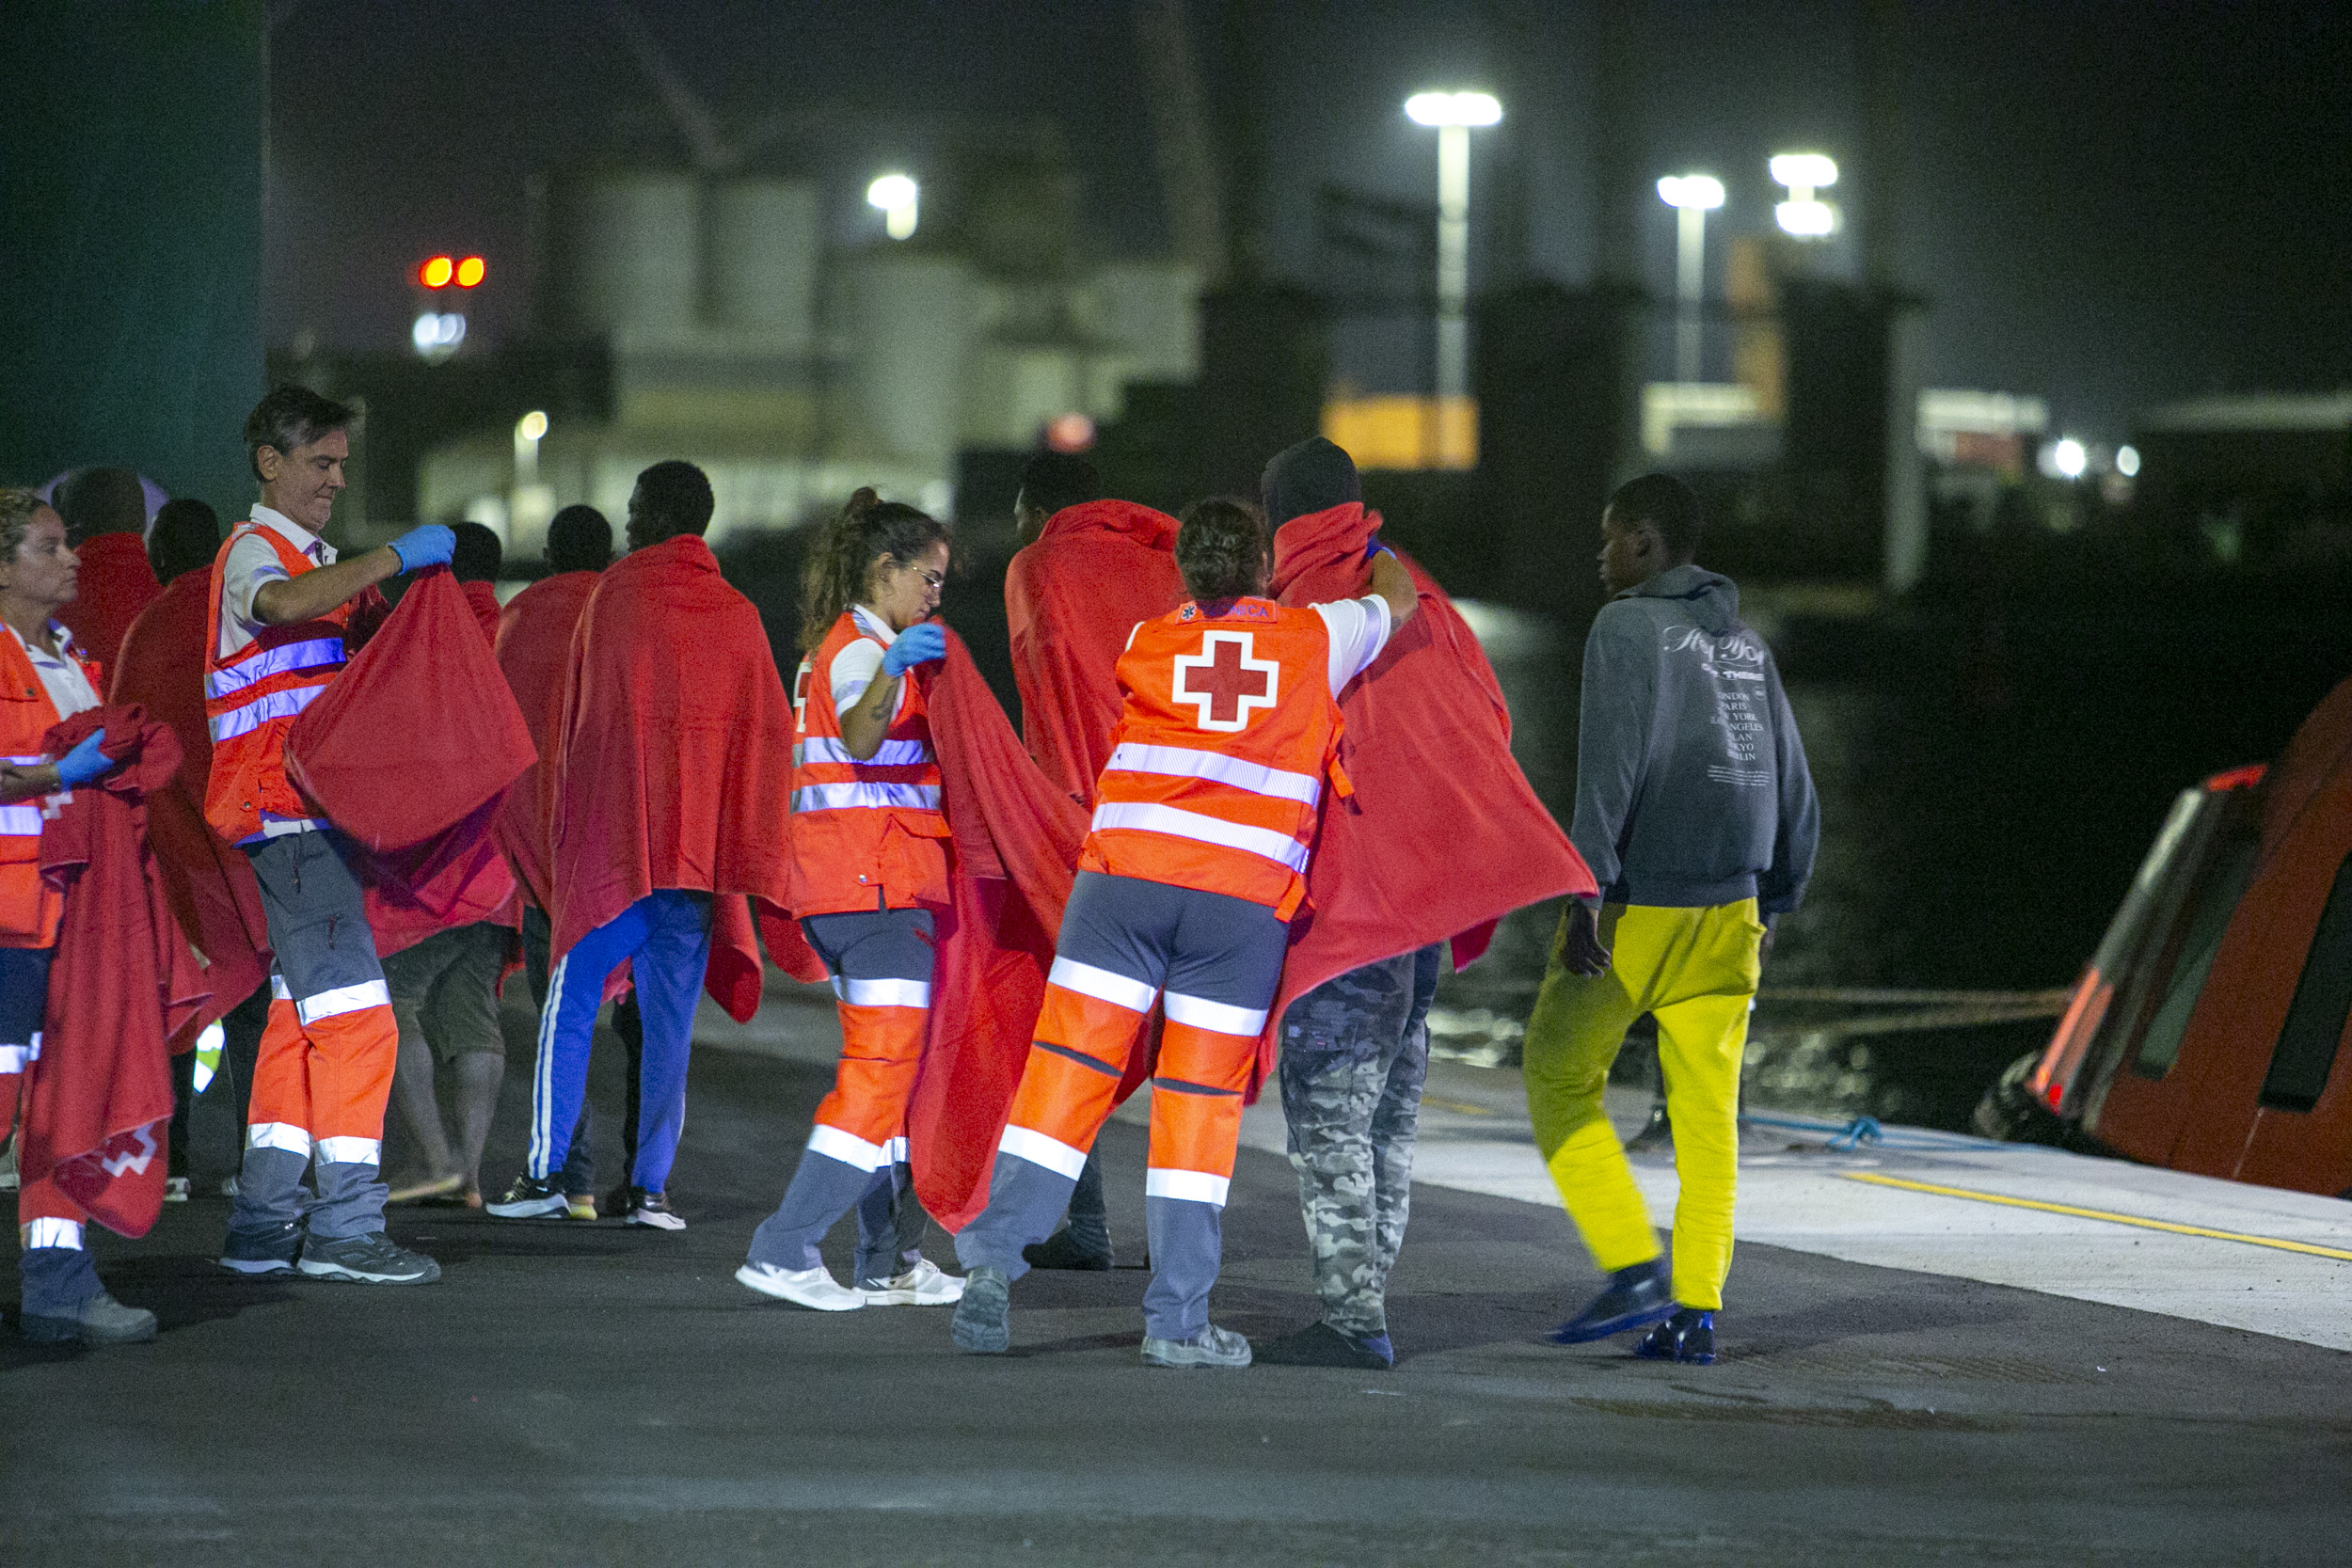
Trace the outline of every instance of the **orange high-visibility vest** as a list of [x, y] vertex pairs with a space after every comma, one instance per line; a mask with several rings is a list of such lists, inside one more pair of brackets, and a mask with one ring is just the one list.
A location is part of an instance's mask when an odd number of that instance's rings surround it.
[[793, 751], [790, 895], [795, 916], [949, 903], [946, 842], [950, 832], [941, 806], [943, 785], [921, 691], [910, 680], [903, 685], [899, 710], [872, 758], [859, 762], [846, 750], [832, 696], [831, 667], [836, 656], [861, 639], [881, 643], [845, 611], [819, 645], [799, 665], [795, 685], [796, 737]]
[[[43, 948], [55, 945], [62, 911], [62, 895], [42, 879], [38, 860], [43, 821], [42, 797], [0, 806], [0, 947]], [[29, 767], [55, 760], [41, 752], [42, 736], [61, 719], [38, 673], [16, 639], [0, 633], [0, 757], [17, 766]], [[94, 688], [99, 689], [100, 668], [61, 632], [56, 638], [62, 654], [80, 667]]]
[[267, 541], [291, 578], [314, 570], [318, 564], [274, 531], [248, 520], [230, 531], [212, 567], [205, 706], [214, 756], [205, 806], [206, 820], [231, 845], [260, 834], [264, 812], [286, 818], [316, 815], [287, 780], [284, 766], [285, 738], [295, 719], [347, 663], [343, 632], [353, 610], [348, 601], [314, 621], [262, 628], [250, 644], [224, 660], [219, 654], [225, 565], [231, 548], [249, 533]]
[[1302, 899], [1325, 779], [1348, 793], [1335, 758], [1343, 721], [1328, 684], [1329, 633], [1316, 610], [1245, 597], [1213, 617], [1194, 602], [1138, 626], [1115, 669], [1125, 701], [1080, 862], [1081, 868], [1221, 894], [1273, 907], [1287, 921]]

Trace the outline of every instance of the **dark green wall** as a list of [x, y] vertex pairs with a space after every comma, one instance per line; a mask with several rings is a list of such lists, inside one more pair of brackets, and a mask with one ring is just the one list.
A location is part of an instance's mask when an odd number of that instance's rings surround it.
[[242, 515], [254, 492], [240, 441], [242, 420], [263, 388], [260, 306], [266, 94], [264, 25], [262, 0], [8, 0], [0, 10], [0, 483], [39, 483], [65, 467], [105, 462], [135, 467], [177, 494], [199, 495], [228, 515]]

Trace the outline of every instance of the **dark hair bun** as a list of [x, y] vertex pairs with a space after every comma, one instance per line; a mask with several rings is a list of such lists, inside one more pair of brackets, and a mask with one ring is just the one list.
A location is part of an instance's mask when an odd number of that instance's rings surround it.
[[881, 504], [881, 499], [876, 489], [870, 486], [862, 486], [855, 490], [844, 507], [844, 517], [850, 519], [859, 519], [870, 513]]

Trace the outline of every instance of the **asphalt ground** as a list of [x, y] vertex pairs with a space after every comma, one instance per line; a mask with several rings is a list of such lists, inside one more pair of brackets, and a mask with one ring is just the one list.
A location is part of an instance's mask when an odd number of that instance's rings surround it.
[[[1714, 1368], [1658, 1366], [1629, 1358], [1625, 1341], [1562, 1350], [1541, 1336], [1597, 1285], [1561, 1214], [1534, 1204], [1422, 1186], [1390, 1302], [1401, 1365], [1388, 1374], [1263, 1367], [1234, 1373], [1148, 1370], [1137, 1360], [1143, 1272], [1031, 1275], [1015, 1287], [1014, 1354], [977, 1359], [952, 1351], [946, 1309], [891, 1308], [819, 1316], [755, 1296], [731, 1280], [752, 1227], [780, 1194], [828, 1075], [812, 1064], [707, 1048], [698, 1053], [674, 1197], [691, 1227], [681, 1233], [404, 1209], [392, 1230], [443, 1261], [443, 1283], [408, 1290], [232, 1279], [214, 1268], [226, 1201], [174, 1204], [146, 1240], [99, 1243], [110, 1288], [163, 1318], [155, 1344], [97, 1352], [43, 1349], [0, 1335], [0, 1565], [43, 1564], [1243, 1563], [2341, 1563], [2352, 1560], [2352, 1354], [2173, 1318], [1749, 1244], [1739, 1251]], [[1314, 1316], [1292, 1175], [1278, 1156], [1244, 1149], [1233, 1185], [1216, 1321], [1259, 1337]], [[1105, 1129], [1118, 1244], [1140, 1253], [1142, 1130], [1120, 1121]], [[502, 1183], [522, 1149], [528, 1053], [516, 1038], [490, 1171]], [[612, 1052], [598, 1051], [598, 1097], [615, 1105]], [[848, 1225], [828, 1249], [837, 1277], [848, 1271]]]

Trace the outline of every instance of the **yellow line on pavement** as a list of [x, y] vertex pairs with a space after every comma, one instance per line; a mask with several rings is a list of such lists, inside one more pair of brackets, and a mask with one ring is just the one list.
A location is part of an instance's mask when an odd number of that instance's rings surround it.
[[2180, 1224], [2145, 1217], [1911, 1180], [1874, 1173], [1843, 1172], [1847, 1180], [1882, 1186], [2086, 1218], [2173, 1233], [2246, 1243], [2343, 1260], [2352, 1261], [2352, 1251], [2295, 1241]]

